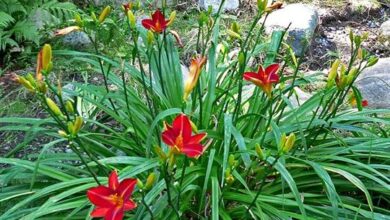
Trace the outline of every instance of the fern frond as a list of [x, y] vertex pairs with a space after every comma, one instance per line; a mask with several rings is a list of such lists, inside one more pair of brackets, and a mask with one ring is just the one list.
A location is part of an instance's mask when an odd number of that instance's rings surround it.
[[62, 21], [67, 20], [68, 20], [74, 17], [75, 13], [77, 13], [77, 8], [73, 3], [67, 2], [59, 2], [56, 0], [51, 0], [41, 5], [40, 8], [47, 11], [55, 17], [62, 20]]
[[8, 46], [10, 47], [15, 46], [19, 46], [17, 42], [10, 37], [12, 36], [8, 33], [3, 32], [5, 33], [0, 33], [0, 51], [4, 51]]
[[6, 27], [15, 21], [15, 19], [10, 15], [2, 11], [0, 11], [0, 28], [4, 28]]
[[33, 22], [29, 21], [18, 21], [14, 26], [11, 31], [12, 31], [14, 36], [15, 36], [16, 41], [20, 42], [21, 40], [31, 41], [38, 45], [40, 37], [38, 30], [37, 29], [37, 28]]
[[12, 15], [15, 13], [21, 13], [25, 14], [27, 13], [25, 8], [22, 3], [18, 0], [0, 0], [0, 11], [6, 12], [7, 13], [11, 15]]

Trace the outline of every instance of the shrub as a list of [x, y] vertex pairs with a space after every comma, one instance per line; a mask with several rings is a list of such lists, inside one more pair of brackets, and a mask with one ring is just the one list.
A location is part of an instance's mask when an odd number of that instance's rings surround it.
[[[103, 86], [75, 82], [76, 90], [64, 90], [60, 83], [56, 85], [55, 67], [50, 46], [46, 44], [38, 55], [38, 68], [35, 76], [19, 77], [18, 81], [41, 102], [48, 115], [46, 119], [20, 118], [1, 118], [2, 131], [27, 131], [26, 143], [40, 133], [50, 136], [54, 140], [43, 145], [39, 154], [28, 155], [26, 159], [11, 158], [13, 152], [0, 159], [0, 163], [7, 164], [0, 174], [2, 219], [30, 219], [45, 218], [84, 219], [88, 216], [104, 216], [108, 219], [120, 219], [124, 216], [136, 219], [323, 219], [389, 219], [389, 165], [388, 110], [374, 110], [362, 108], [366, 105], [354, 83], [359, 74], [366, 68], [375, 64], [378, 58], [370, 55], [360, 44], [367, 36], [350, 34], [352, 57], [347, 65], [336, 59], [330, 70], [326, 86], [305, 102], [295, 107], [291, 102], [296, 87], [308, 85], [314, 80], [299, 71], [304, 56], [297, 59], [289, 46], [283, 43], [284, 31], [275, 31], [269, 41], [262, 36], [263, 28], [256, 25], [262, 17], [276, 8], [265, 7], [260, 0], [259, 9], [249, 30], [245, 31], [235, 22], [227, 32], [220, 32], [220, 11], [214, 15], [205, 11], [199, 16], [196, 54], [190, 64], [189, 73], [183, 73], [178, 46], [179, 36], [169, 29], [175, 17], [174, 11], [168, 19], [164, 17], [166, 9], [156, 11], [150, 19], [144, 19], [141, 27], [136, 24], [137, 11], [129, 5], [123, 5], [132, 41], [131, 61], [106, 56], [100, 51], [98, 33], [105, 25], [111, 8], [106, 8], [97, 16], [76, 16], [76, 26], [61, 30], [56, 34], [63, 34], [81, 29], [90, 35], [96, 49], [95, 53], [59, 50], [53, 51], [53, 56], [65, 56], [88, 63], [103, 76]], [[66, 145], [73, 153], [50, 153], [49, 149], [57, 145]], [[239, 49], [236, 56], [230, 56], [236, 45]]]

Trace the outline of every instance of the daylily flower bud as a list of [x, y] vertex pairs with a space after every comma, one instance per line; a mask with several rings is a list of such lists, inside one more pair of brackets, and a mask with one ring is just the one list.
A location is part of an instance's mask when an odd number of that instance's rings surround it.
[[46, 102], [51, 111], [57, 116], [61, 116], [62, 114], [61, 110], [60, 109], [52, 99], [48, 98], [46, 98]]
[[185, 82], [184, 89], [184, 94], [183, 99], [186, 100], [187, 100], [189, 95], [195, 87], [197, 83], [201, 73], [203, 65], [206, 63], [206, 58], [204, 57], [199, 57], [201, 56], [198, 57], [193, 59], [190, 66], [189, 70], [189, 74], [188, 78]]
[[45, 72], [47, 74], [51, 71], [52, 67], [51, 61], [52, 59], [52, 50], [50, 44], [45, 44], [42, 49], [42, 68]]
[[27, 74], [25, 79], [34, 87], [38, 86], [37, 85], [37, 82], [31, 73], [29, 73]]
[[367, 63], [367, 67], [370, 67], [376, 64], [379, 60], [379, 58], [375, 56], [371, 56], [368, 60]]
[[154, 41], [154, 35], [152, 31], [150, 29], [147, 33], [147, 41], [149, 45], [152, 45]]
[[214, 19], [210, 17], [208, 21], [208, 27], [211, 28], [213, 27], [214, 23]]
[[81, 116], [77, 116], [73, 125], [72, 135], [75, 135], [73, 136], [77, 135], [77, 134], [80, 130], [83, 124], [83, 118]]
[[76, 14], [75, 17], [75, 24], [76, 22], [77, 26], [82, 27], [83, 25], [83, 20], [82, 20], [80, 15], [78, 14]]
[[[172, 169], [176, 162], [176, 158], [174, 154], [176, 153], [171, 153], [168, 161], [168, 168], [171, 169]], [[173, 152], [171, 148], [170, 150], [172, 152]]]
[[72, 134], [74, 130], [74, 123], [70, 121], [67, 123], [67, 128], [69, 133]]
[[329, 88], [334, 85], [336, 77], [337, 77], [337, 73], [338, 73], [337, 71], [339, 67], [341, 61], [339, 60], [335, 60], [332, 65], [331, 69], [328, 75], [327, 86], [325, 87]]
[[144, 188], [146, 189], [144, 190], [147, 190], [151, 188], [152, 188], [152, 187], [155, 182], [156, 178], [156, 175], [153, 171], [152, 174], [151, 172], [147, 178], [147, 180]]
[[167, 158], [167, 156], [165, 152], [163, 152], [161, 148], [157, 146], [154, 148], [155, 153], [159, 156], [162, 161], [165, 161]]
[[57, 92], [60, 97], [62, 97], [62, 88], [61, 81], [59, 80], [57, 80]]
[[127, 13], [127, 16], [131, 27], [134, 28], [136, 27], [136, 19], [132, 11], [130, 9]]
[[38, 91], [44, 94], [46, 94], [47, 90], [47, 86], [45, 82], [41, 81], [40, 80], [37, 84], [37, 87]]
[[22, 76], [18, 76], [17, 79], [18, 82], [22, 85], [28, 90], [31, 92], [35, 92], [34, 89], [34, 88], [28, 80]]
[[354, 41], [354, 34], [352, 30], [353, 29], [349, 29], [349, 38], [351, 43], [355, 42]]
[[357, 58], [360, 60], [364, 59], [363, 58], [363, 49], [361, 48], [358, 49]]
[[191, 127], [194, 133], [198, 133], [198, 129], [195, 123], [191, 120], [189, 120], [191, 125]]
[[58, 133], [61, 137], [66, 138], [68, 137], [68, 135], [65, 131], [61, 130], [59, 130]]
[[237, 33], [229, 29], [228, 28], [227, 33], [230, 37], [234, 39], [234, 38], [241, 39], [241, 36]]
[[357, 76], [358, 72], [358, 69], [354, 67], [353, 67], [349, 73], [347, 77], [347, 83], [348, 85], [352, 83]]
[[237, 22], [233, 22], [231, 26], [231, 30], [237, 33], [240, 33], [240, 28]]
[[95, 13], [93, 12], [91, 12], [91, 17], [93, 20], [93, 21], [97, 22], [98, 21]]
[[238, 61], [240, 66], [245, 65], [246, 57], [245, 59], [245, 54], [241, 51], [240, 50], [238, 57]]
[[177, 15], [176, 11], [172, 11], [174, 12], [171, 12], [170, 16], [168, 20], [169, 20], [167, 24], [167, 26], [171, 25], [175, 19], [176, 17], [176, 13]]
[[283, 149], [282, 149], [284, 153], [286, 153], [290, 151], [294, 145], [296, 140], [296, 137], [294, 133], [292, 133], [288, 136]]
[[362, 41], [362, 37], [359, 35], [358, 35], [354, 38], [354, 42], [357, 48], [359, 48], [361, 45]]
[[269, 0], [257, 0], [257, 4], [259, 12], [263, 12], [265, 9], [267, 5], [268, 1]]
[[74, 109], [73, 104], [69, 99], [67, 102], [66, 100], [65, 107], [66, 111], [71, 114], [75, 113], [74, 112]]
[[110, 6], [106, 6], [100, 15], [98, 21], [100, 22], [98, 23], [103, 23], [104, 21], [111, 11], [111, 7]]
[[287, 137], [285, 133], [283, 133], [280, 139], [280, 148], [283, 149], [287, 140]]
[[227, 168], [225, 174], [225, 179], [226, 183], [230, 185], [231, 184], [235, 181], [235, 180], [232, 174], [231, 175], [231, 171], [230, 168]]
[[264, 153], [260, 145], [258, 144], [256, 144], [255, 148], [257, 155], [258, 156], [260, 160], [264, 160], [265, 158]]
[[232, 153], [230, 156], [229, 154], [228, 162], [229, 166], [233, 168], [237, 166], [238, 163], [235, 159], [234, 155]]
[[137, 187], [140, 189], [144, 189], [144, 185], [140, 179], [137, 179]]
[[208, 16], [203, 12], [201, 12], [198, 19], [198, 23], [201, 28], [207, 21], [208, 19]]

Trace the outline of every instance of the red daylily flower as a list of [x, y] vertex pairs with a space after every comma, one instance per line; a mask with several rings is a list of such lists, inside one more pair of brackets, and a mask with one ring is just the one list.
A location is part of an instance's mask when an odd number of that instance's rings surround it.
[[132, 6], [132, 3], [126, 3], [122, 5], [123, 8], [126, 13], [130, 10], [131, 10]]
[[129, 178], [119, 182], [117, 172], [113, 171], [109, 176], [109, 180], [108, 187], [104, 186], [99, 186], [91, 188], [87, 191], [87, 195], [89, 199], [96, 207], [91, 214], [92, 217], [104, 217], [105, 220], [123, 220], [124, 212], [136, 208], [136, 202], [132, 201], [130, 197], [132, 193], [137, 182], [136, 179]]
[[264, 70], [262, 66], [260, 65], [258, 72], [245, 72], [243, 76], [245, 80], [249, 81], [262, 88], [263, 91], [269, 96], [271, 96], [272, 90], [272, 84], [278, 83], [279, 81], [279, 77], [277, 73], [277, 72], [279, 68], [279, 64], [273, 64], [269, 66]]
[[205, 138], [206, 134], [207, 133], [203, 133], [192, 135], [192, 128], [191, 123], [188, 117], [184, 114], [180, 114], [173, 120], [172, 126], [165, 124], [166, 130], [162, 134], [162, 139], [164, 143], [171, 147], [174, 153], [180, 153], [184, 154], [189, 157], [194, 158], [200, 156], [203, 152], [203, 146], [200, 142]]
[[151, 30], [154, 32], [159, 33], [163, 32], [168, 26], [170, 21], [169, 19], [167, 20], [165, 20], [165, 18], [161, 11], [158, 8], [152, 15], [152, 19], [144, 19], [142, 20], [142, 24], [146, 29]]
[[369, 105], [368, 100], [362, 100], [362, 105], [363, 107], [367, 107]]

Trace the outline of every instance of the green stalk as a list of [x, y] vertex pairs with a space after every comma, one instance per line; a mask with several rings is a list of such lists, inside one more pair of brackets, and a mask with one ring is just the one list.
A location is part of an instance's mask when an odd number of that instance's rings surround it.
[[145, 207], [149, 213], [151, 218], [151, 220], [155, 219], [154, 218], [153, 212], [149, 206], [146, 202], [145, 198], [145, 194], [146, 193], [142, 192], [142, 197], [141, 201], [142, 203]]
[[174, 211], [174, 212], [176, 215], [178, 219], [180, 219], [180, 215], [178, 211], [174, 205], [172, 201], [170, 186], [169, 176], [168, 172], [167, 168], [168, 169], [166, 165], [163, 166], [164, 170], [164, 178], [166, 186], [167, 191], [168, 203]]
[[185, 173], [187, 165], [188, 158], [186, 157], [188, 156], [183, 156], [185, 157], [184, 159], [182, 171], [180, 179], [178, 194], [177, 205], [177, 209], [180, 210], [180, 200], [183, 184]]

